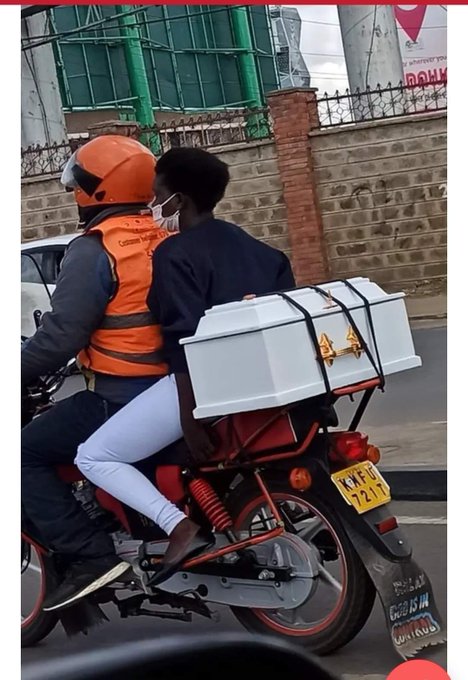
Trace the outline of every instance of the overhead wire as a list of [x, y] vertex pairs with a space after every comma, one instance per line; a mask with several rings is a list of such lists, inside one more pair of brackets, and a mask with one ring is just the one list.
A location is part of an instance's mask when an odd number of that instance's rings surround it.
[[[119, 15], [112, 15], [86, 25], [77, 27], [67, 31], [63, 31], [42, 36], [30, 36], [28, 43], [22, 46], [23, 51], [44, 45], [64, 38], [71, 35], [109, 28], [109, 23], [118, 22], [119, 17], [130, 15], [135, 15], [141, 13], [146, 13], [149, 6], [139, 5], [128, 11]], [[187, 12], [183, 14], [174, 16], [151, 19], [137, 20], [134, 23], [135, 26], [146, 26], [169, 21], [186, 20], [228, 11], [229, 8], [224, 6], [201, 10], [194, 14]], [[301, 18], [301, 23], [323, 26], [340, 27], [340, 23]], [[363, 20], [369, 17], [372, 14], [372, 10], [347, 30], [347, 33], [354, 29]], [[237, 7], [248, 7], [251, 13], [264, 15], [264, 11], [258, 12], [254, 7], [247, 5], [240, 5]], [[427, 29], [446, 28], [445, 26], [423, 26], [422, 30]], [[113, 29], [118, 26], [112, 26]]]
[[[117, 20], [123, 16], [134, 15], [140, 13], [145, 13], [150, 6], [139, 5], [134, 9], [124, 13], [110, 16], [83, 26], [77, 27], [68, 31], [63, 31], [43, 36], [31, 36], [32, 39], [37, 38], [38, 42], [33, 44], [29, 44], [22, 47], [22, 50], [29, 49], [60, 40], [67, 36], [97, 30], [104, 28], [109, 28], [108, 24]], [[186, 20], [227, 11], [228, 7], [222, 7], [218, 8], [212, 8], [192, 14], [186, 13], [182, 15], [135, 21], [133, 25], [141, 27], [158, 23], [165, 23], [180, 20]], [[238, 5], [238, 7], [249, 7], [244, 5]], [[117, 26], [112, 26], [111, 28], [117, 28]]]

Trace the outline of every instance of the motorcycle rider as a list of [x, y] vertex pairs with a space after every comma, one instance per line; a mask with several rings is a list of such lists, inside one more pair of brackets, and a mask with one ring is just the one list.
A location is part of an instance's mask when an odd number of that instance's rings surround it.
[[[58, 602], [71, 602], [121, 577], [130, 566], [116, 556], [111, 537], [94, 526], [66, 484], [59, 479], [55, 469], [57, 464], [71, 464], [76, 456], [77, 447], [125, 404], [167, 375], [168, 368], [161, 353], [162, 333], [146, 303], [152, 274], [151, 259], [153, 250], [170, 234], [155, 224], [148, 205], [153, 199], [153, 184], [156, 159], [148, 149], [134, 139], [110, 135], [92, 139], [74, 153], [64, 169], [61, 183], [74, 192], [83, 231], [68, 247], [51, 301], [52, 311], [43, 315], [41, 326], [22, 349], [22, 387], [28, 386], [40, 376], [59, 369], [76, 355], [86, 379], [87, 388], [62, 401], [22, 429], [22, 507], [26, 521], [32, 523], [42, 541], [62, 556], [68, 566], [62, 582], [44, 601], [44, 608], [53, 607]], [[160, 514], [166, 526], [186, 517], [159, 493]]]
[[[148, 306], [162, 326], [165, 353], [171, 374], [141, 394], [110, 419], [83, 444], [79, 447], [76, 462], [82, 473], [96, 485], [159, 524], [157, 490], [131, 464], [154, 454], [183, 435], [194, 458], [200, 461], [211, 455], [214, 448], [209, 431], [192, 416], [195, 402], [183, 348], [178, 344], [181, 338], [193, 335], [205, 310], [213, 306], [241, 299], [248, 294], [261, 294], [293, 288], [295, 284], [288, 258], [281, 252], [255, 239], [239, 227], [214, 217], [213, 210], [224, 194], [229, 181], [228, 166], [215, 156], [199, 148], [173, 148], [158, 160], [154, 187], [155, 201], [153, 212], [156, 220], [170, 229], [181, 229], [179, 233], [166, 240], [153, 254], [153, 279], [148, 298]], [[154, 585], [170, 577], [188, 557], [196, 554], [207, 547], [195, 524], [186, 518], [178, 524], [170, 535], [169, 545], [159, 569], [151, 580]]]

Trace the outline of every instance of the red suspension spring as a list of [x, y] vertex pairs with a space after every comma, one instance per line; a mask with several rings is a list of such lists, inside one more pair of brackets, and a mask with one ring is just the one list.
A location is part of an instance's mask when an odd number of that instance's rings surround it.
[[213, 488], [206, 479], [194, 479], [188, 484], [192, 495], [198, 504], [212, 524], [216, 531], [221, 532], [225, 531], [233, 526], [233, 522]]

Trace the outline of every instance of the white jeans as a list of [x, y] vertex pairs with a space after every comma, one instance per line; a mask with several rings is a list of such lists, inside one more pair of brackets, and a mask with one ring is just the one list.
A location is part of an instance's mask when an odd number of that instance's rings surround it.
[[163, 496], [149, 480], [131, 464], [151, 456], [182, 437], [177, 389], [174, 376], [171, 375], [162, 379], [121, 409], [92, 435], [88, 440], [79, 446], [75, 463], [87, 479], [122, 502], [150, 518], [169, 535], [180, 522], [185, 518], [185, 514]]

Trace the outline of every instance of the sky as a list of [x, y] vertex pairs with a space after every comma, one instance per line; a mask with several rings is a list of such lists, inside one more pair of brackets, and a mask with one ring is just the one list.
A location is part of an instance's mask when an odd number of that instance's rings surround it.
[[338, 19], [337, 5], [298, 5], [297, 8], [302, 20], [301, 49], [311, 76], [311, 86], [318, 87], [320, 92], [333, 92], [346, 89], [348, 85], [341, 35]]
[[[337, 90], [342, 91], [348, 87], [341, 35], [338, 19], [337, 5], [297, 5], [302, 20], [301, 49], [311, 76], [311, 86], [318, 88], [319, 92], [333, 93]], [[408, 37], [399, 26], [400, 42], [402, 49], [402, 56], [404, 64], [412, 55], [423, 57], [437, 55], [443, 55], [446, 59], [446, 30], [447, 14], [443, 5], [427, 6], [426, 13], [416, 52], [414, 47], [410, 49], [406, 47]], [[415, 5], [400, 5], [407, 10]]]

